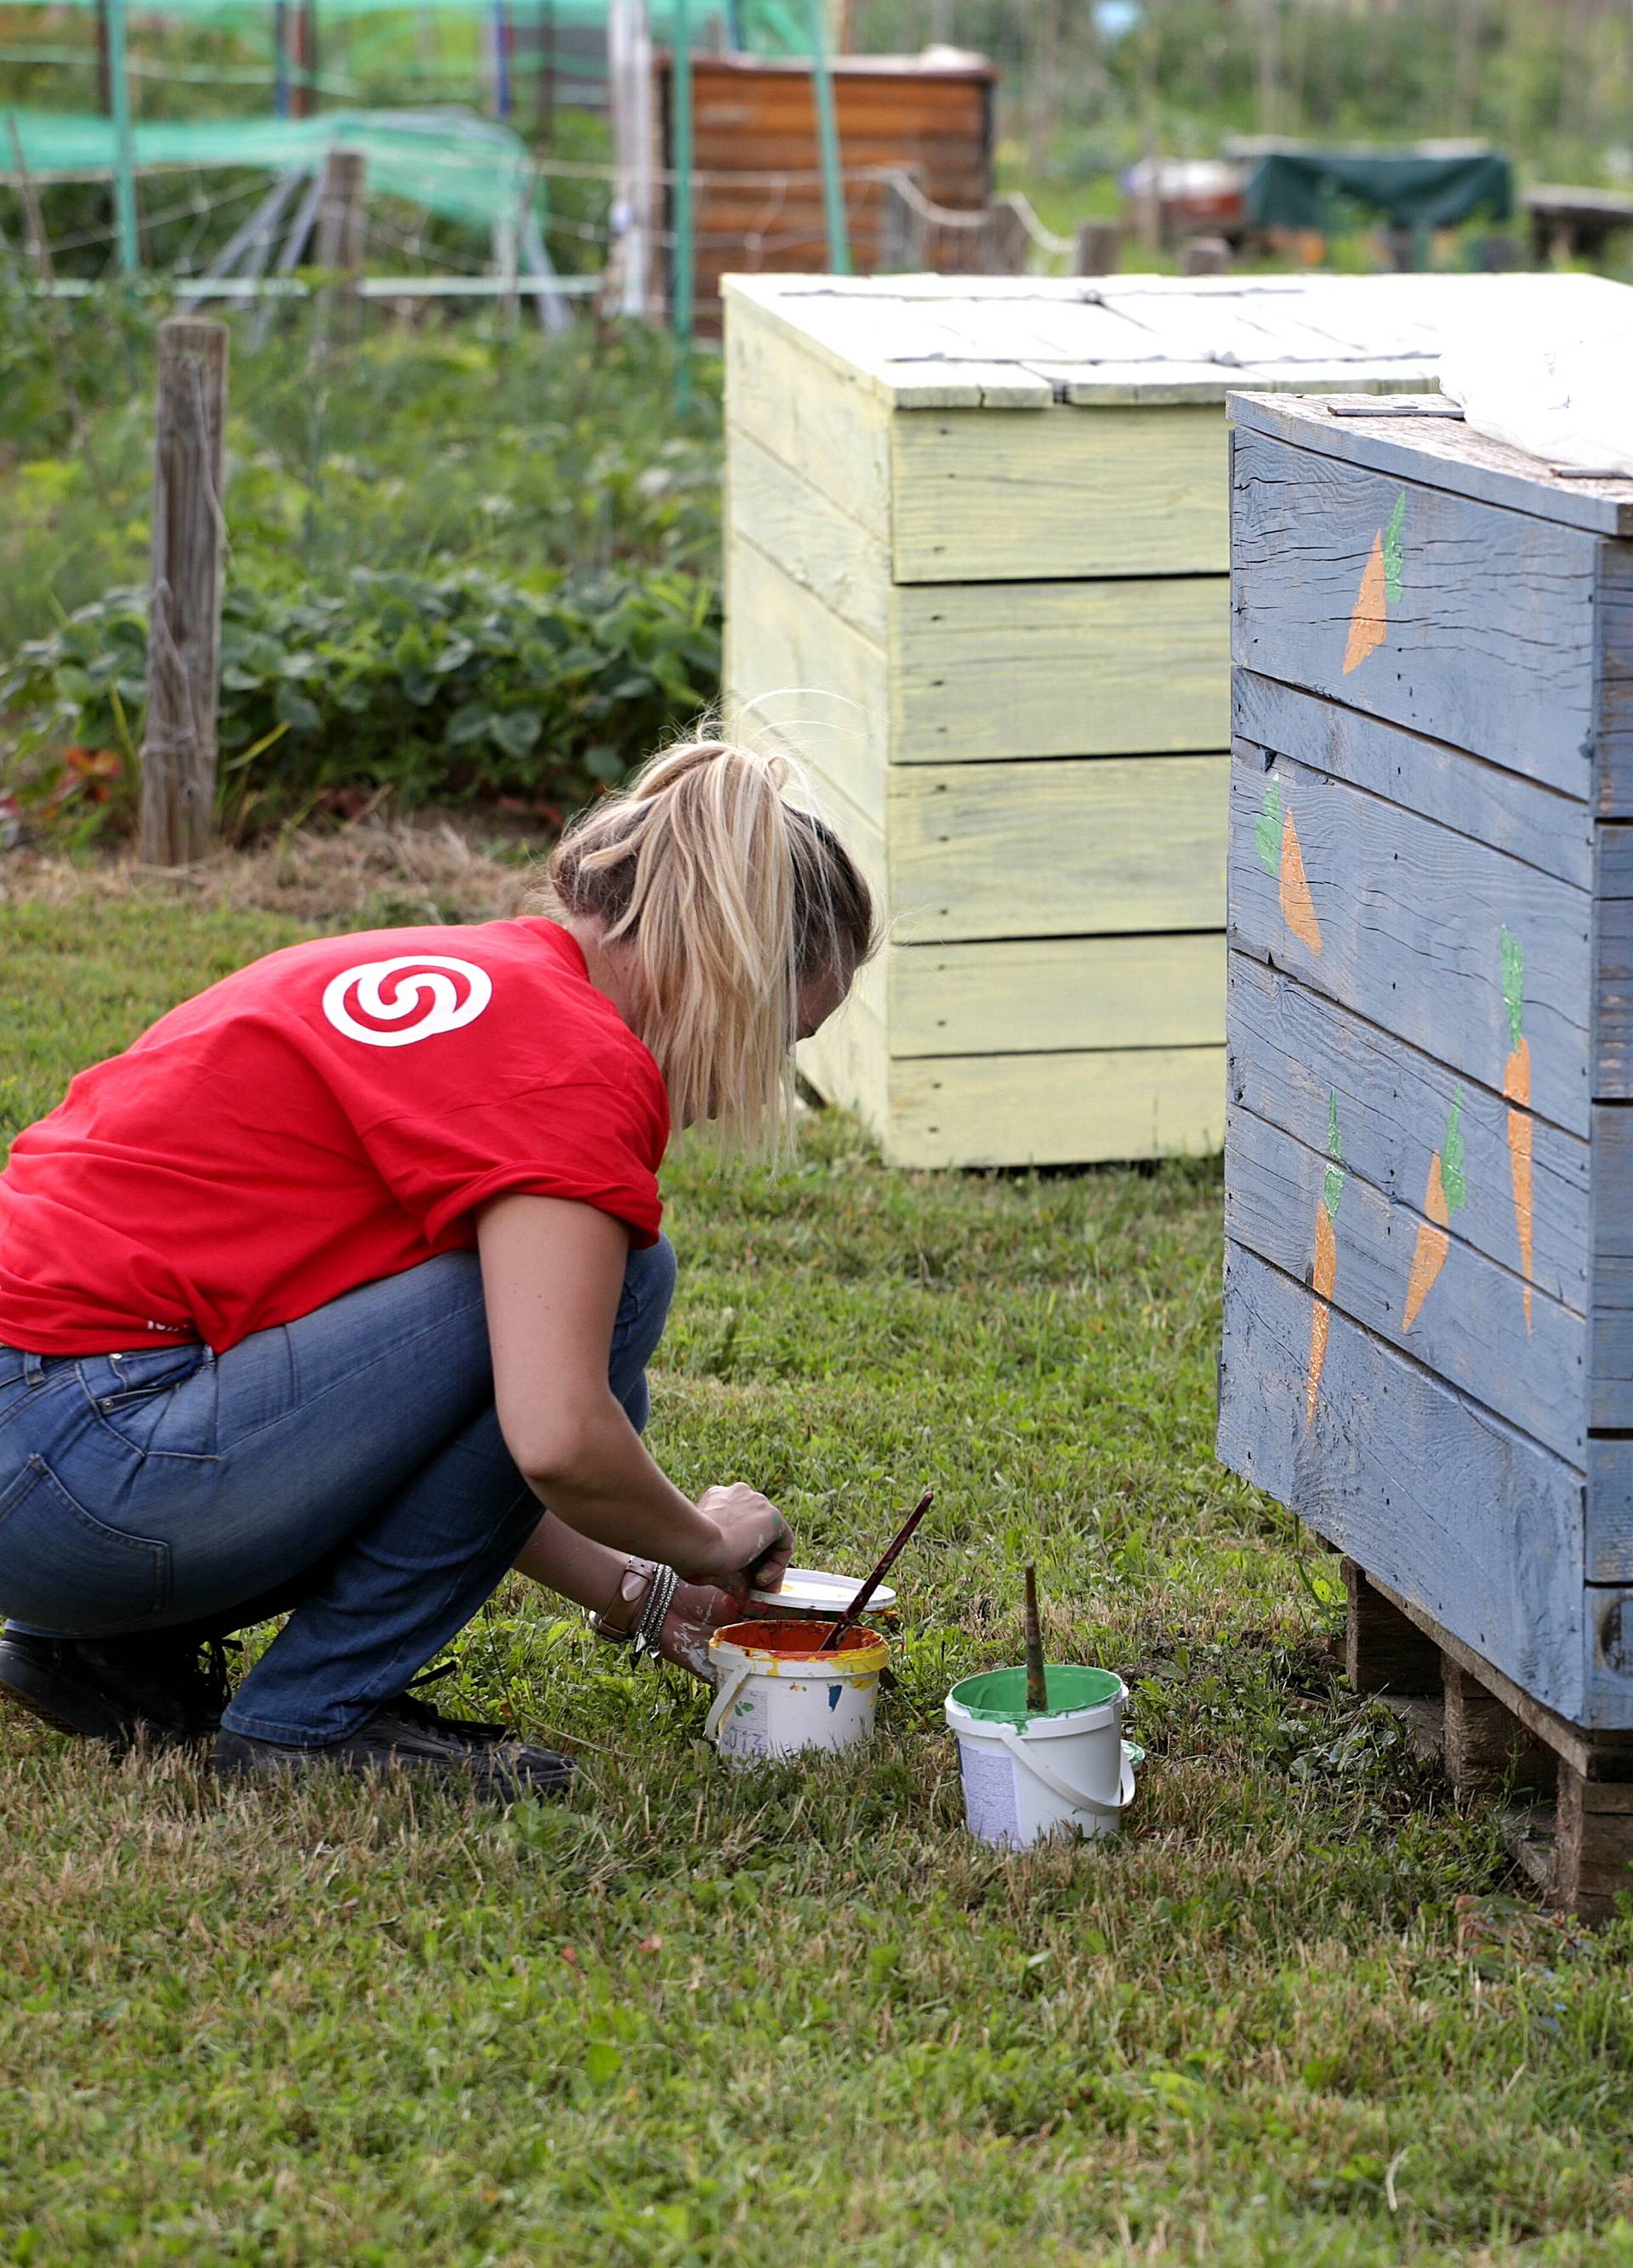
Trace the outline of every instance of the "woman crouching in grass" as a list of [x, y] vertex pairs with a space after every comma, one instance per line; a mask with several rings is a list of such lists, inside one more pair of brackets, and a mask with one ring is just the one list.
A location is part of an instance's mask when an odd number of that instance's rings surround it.
[[[600, 1631], [702, 1670], [709, 1631], [739, 1613], [751, 1584], [779, 1581], [792, 1544], [777, 1508], [748, 1485], [710, 1487], [694, 1504], [645, 1452], [646, 1366], [663, 1330], [674, 1280], [656, 1176], [671, 1128], [706, 1120], [750, 1146], [776, 1141], [791, 1103], [791, 1046], [835, 1009], [875, 940], [869, 891], [829, 828], [791, 802], [776, 762], [707, 738], [669, 750], [568, 832], [548, 865], [548, 917], [331, 938], [275, 952], [164, 1016], [125, 1053], [78, 1076], [58, 1109], [18, 1137], [0, 1183], [0, 1690], [55, 1727], [114, 1744], [215, 1734], [217, 1768], [250, 1778], [395, 1764], [467, 1779], [502, 1799], [566, 1783], [566, 1760], [488, 1727], [445, 1719], [406, 1689], [514, 1566], [597, 1614]], [[229, 1700], [220, 1638], [281, 1612], [289, 1619]]]

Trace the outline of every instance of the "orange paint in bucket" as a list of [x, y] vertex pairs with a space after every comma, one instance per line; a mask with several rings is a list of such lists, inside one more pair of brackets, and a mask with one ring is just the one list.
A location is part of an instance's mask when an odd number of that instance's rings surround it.
[[879, 1631], [860, 1626], [847, 1631], [836, 1650], [820, 1651], [828, 1625], [760, 1620], [725, 1626], [713, 1633], [709, 1648], [718, 1686], [704, 1728], [725, 1760], [739, 1765], [790, 1756], [806, 1750], [838, 1750], [867, 1738], [872, 1732], [879, 1674], [888, 1660], [889, 1643]]

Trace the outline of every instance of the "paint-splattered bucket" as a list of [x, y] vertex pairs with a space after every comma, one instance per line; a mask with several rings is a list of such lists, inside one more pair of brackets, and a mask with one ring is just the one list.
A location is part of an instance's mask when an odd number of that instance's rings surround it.
[[870, 1736], [873, 1727], [879, 1674], [888, 1660], [889, 1644], [876, 1631], [861, 1627], [847, 1632], [837, 1651], [818, 1653], [821, 1631], [796, 1622], [752, 1622], [729, 1625], [714, 1632], [709, 1648], [718, 1684], [704, 1729], [724, 1758], [737, 1765], [785, 1756], [805, 1750], [844, 1749]]
[[1027, 1712], [1024, 1667], [993, 1670], [964, 1679], [953, 1689], [945, 1705], [947, 1721], [959, 1741], [967, 1824], [974, 1834], [989, 1843], [1019, 1847], [1062, 1831], [1091, 1837], [1114, 1831], [1135, 1793], [1134, 1767], [1144, 1753], [1122, 1739], [1121, 1724], [1127, 1688], [1114, 1672], [1079, 1667], [1050, 1667], [1048, 1672], [1048, 1712]]

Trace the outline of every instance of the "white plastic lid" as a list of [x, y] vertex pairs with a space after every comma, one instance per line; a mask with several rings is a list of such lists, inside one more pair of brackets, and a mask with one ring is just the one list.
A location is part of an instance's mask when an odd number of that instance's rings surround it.
[[[836, 1616], [843, 1611], [854, 1598], [864, 1578], [792, 1567], [785, 1573], [781, 1589], [775, 1592], [756, 1590], [751, 1594], [752, 1603], [775, 1606], [788, 1613]], [[896, 1603], [896, 1592], [887, 1584], [881, 1584], [868, 1604], [868, 1615], [889, 1611]]]

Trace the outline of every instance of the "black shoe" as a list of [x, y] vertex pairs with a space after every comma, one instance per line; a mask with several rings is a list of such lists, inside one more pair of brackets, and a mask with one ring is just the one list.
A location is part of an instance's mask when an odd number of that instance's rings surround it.
[[434, 1704], [420, 1697], [419, 1689], [453, 1675], [458, 1664], [451, 1660], [422, 1672], [403, 1692], [384, 1705], [393, 1712], [404, 1718], [410, 1724], [473, 1746], [490, 1747], [517, 1739], [513, 1728], [502, 1723], [448, 1717]]
[[509, 1804], [523, 1797], [563, 1794], [571, 1783], [571, 1760], [549, 1750], [513, 1741], [476, 1742], [458, 1739], [445, 1723], [430, 1727], [403, 1713], [398, 1702], [378, 1710], [362, 1727], [339, 1742], [306, 1749], [264, 1741], [223, 1728], [217, 1735], [215, 1752], [217, 1775], [224, 1778], [273, 1779], [333, 1769], [357, 1775], [400, 1770], [425, 1773], [440, 1781]]
[[58, 1731], [102, 1741], [117, 1753], [141, 1741], [161, 1747], [204, 1739], [215, 1732], [231, 1691], [223, 1643], [168, 1639], [165, 1632], [90, 1640], [45, 1638], [9, 1631], [0, 1635], [0, 1692]]

